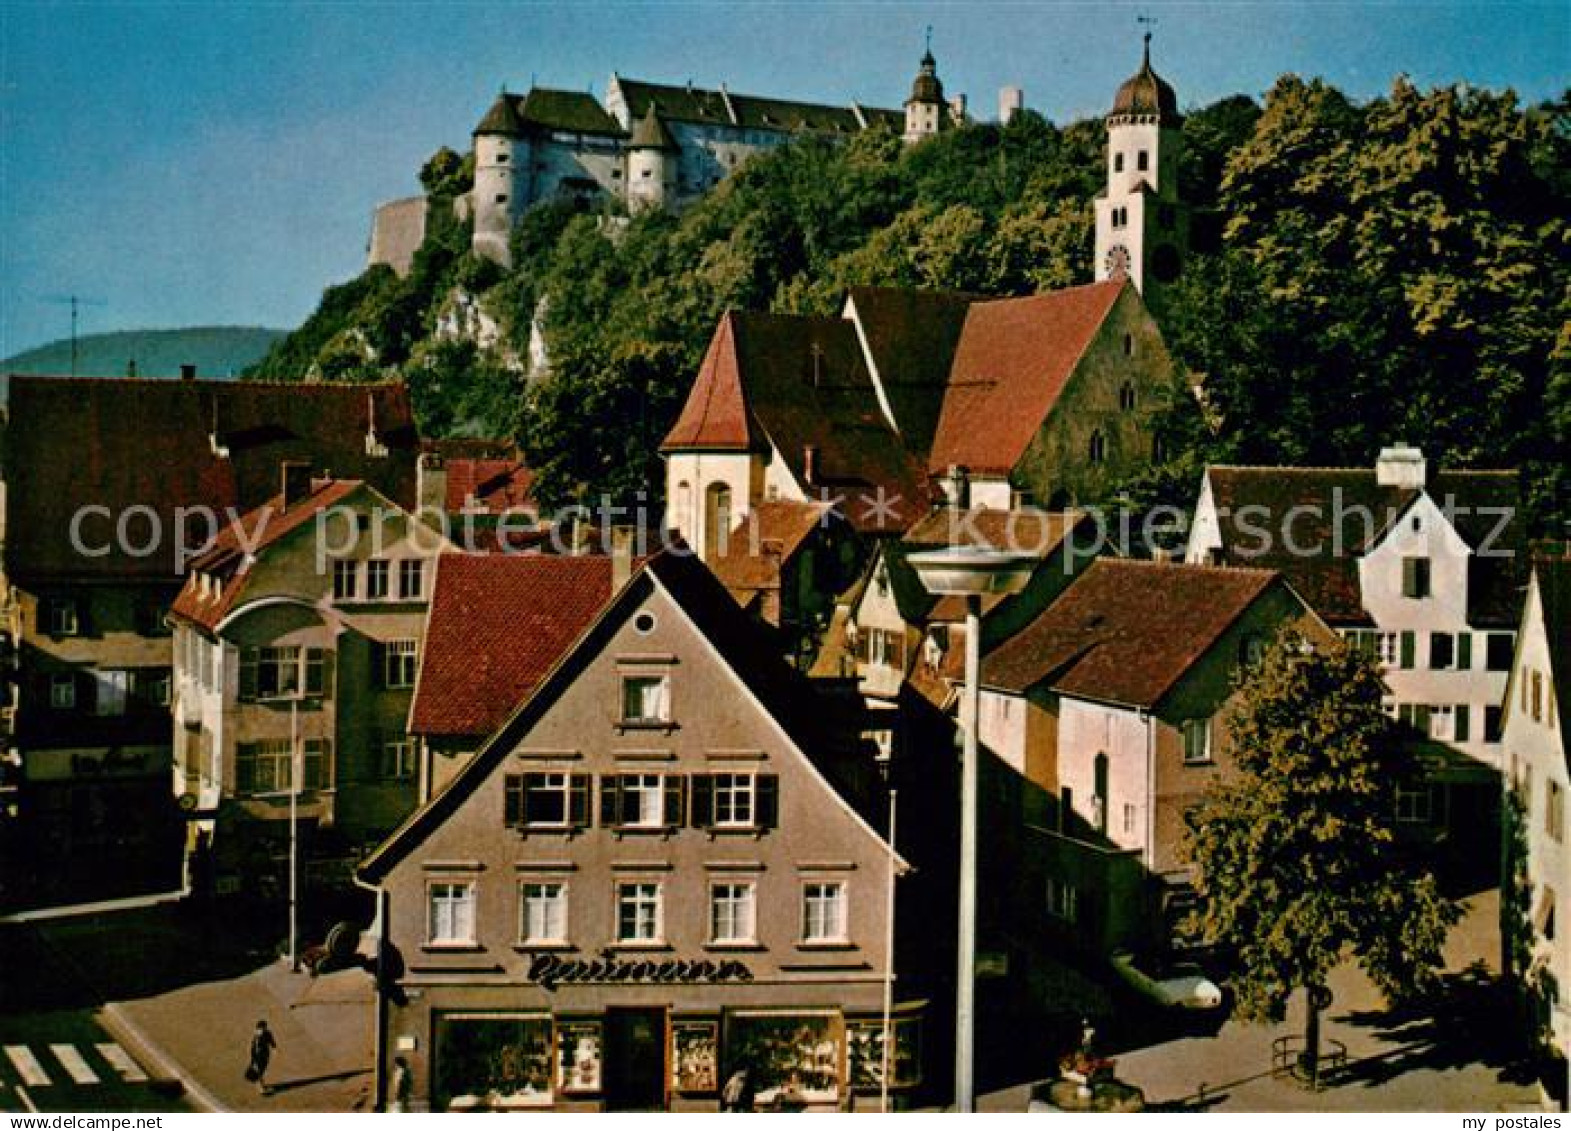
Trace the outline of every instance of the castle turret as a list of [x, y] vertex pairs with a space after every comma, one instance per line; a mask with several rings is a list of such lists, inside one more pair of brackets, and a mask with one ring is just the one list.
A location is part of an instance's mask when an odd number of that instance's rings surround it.
[[1182, 143], [1181, 126], [1174, 89], [1153, 70], [1150, 60], [1150, 34], [1146, 33], [1141, 68], [1119, 87], [1106, 122], [1107, 140], [1106, 188], [1096, 201], [1095, 276], [1099, 281], [1126, 273], [1154, 309], [1160, 288], [1177, 280], [1182, 269], [1188, 245], [1189, 213], [1178, 194], [1178, 170]]
[[473, 201], [474, 232], [472, 245], [475, 254], [510, 267], [510, 235], [514, 224], [527, 204], [528, 175], [531, 159], [528, 139], [513, 96], [504, 89], [473, 131], [475, 162]]
[[674, 203], [675, 184], [679, 147], [674, 137], [657, 111], [656, 104], [651, 100], [644, 116], [633, 130], [627, 149], [626, 193], [629, 210], [634, 211]]
[[919, 71], [914, 81], [911, 94], [904, 104], [905, 118], [904, 141], [910, 144], [937, 133], [943, 126], [949, 108], [944, 97], [942, 83], [936, 72], [936, 62], [929, 48], [921, 59]]

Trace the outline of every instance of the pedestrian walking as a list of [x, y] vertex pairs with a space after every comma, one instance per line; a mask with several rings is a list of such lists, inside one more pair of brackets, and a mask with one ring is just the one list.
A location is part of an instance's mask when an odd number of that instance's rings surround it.
[[744, 1066], [737, 1069], [729, 1078], [722, 1092], [722, 1110], [730, 1112], [749, 1112], [753, 1110], [755, 1094], [749, 1068]]
[[249, 1062], [246, 1072], [246, 1079], [256, 1083], [260, 1094], [268, 1096], [272, 1092], [266, 1081], [266, 1074], [273, 1050], [277, 1047], [277, 1042], [265, 1020], [258, 1020], [250, 1045]]
[[395, 1058], [390, 1084], [391, 1099], [387, 1109], [390, 1113], [403, 1113], [408, 1111], [413, 1082], [411, 1070], [405, 1057], [400, 1056]]

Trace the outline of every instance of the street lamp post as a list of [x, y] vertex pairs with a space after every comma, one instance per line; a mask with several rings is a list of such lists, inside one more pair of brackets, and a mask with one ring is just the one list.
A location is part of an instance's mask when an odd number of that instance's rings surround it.
[[982, 596], [1015, 593], [1025, 586], [1036, 559], [1029, 555], [975, 546], [956, 546], [912, 554], [907, 559], [926, 589], [934, 595], [960, 595], [966, 598], [965, 684], [961, 715], [963, 738], [960, 808], [960, 854], [957, 963], [955, 1065], [955, 1104], [957, 1112], [975, 1111], [974, 1062], [977, 869], [978, 728], [980, 695], [980, 620]]

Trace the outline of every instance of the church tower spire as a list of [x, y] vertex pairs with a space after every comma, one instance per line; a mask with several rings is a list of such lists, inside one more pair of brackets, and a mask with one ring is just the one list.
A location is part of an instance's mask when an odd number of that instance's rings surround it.
[[1178, 193], [1178, 168], [1182, 145], [1181, 122], [1174, 88], [1158, 75], [1151, 65], [1151, 18], [1140, 17], [1145, 28], [1140, 69], [1117, 89], [1107, 123], [1106, 187], [1096, 201], [1095, 276], [1098, 281], [1126, 274], [1154, 309], [1159, 305], [1160, 288], [1175, 282], [1181, 274], [1188, 246], [1189, 213]]
[[937, 133], [943, 126], [948, 109], [944, 96], [942, 83], [937, 74], [936, 61], [931, 50], [932, 28], [927, 27], [926, 46], [910, 96], [904, 104], [905, 118], [904, 140], [908, 145]]

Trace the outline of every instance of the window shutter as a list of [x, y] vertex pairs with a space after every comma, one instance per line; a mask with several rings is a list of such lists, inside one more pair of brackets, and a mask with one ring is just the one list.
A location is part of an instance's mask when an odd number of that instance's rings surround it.
[[588, 827], [590, 823], [590, 796], [592, 789], [592, 776], [588, 774], [572, 774], [569, 780], [569, 824], [578, 827]]
[[1456, 668], [1470, 671], [1472, 663], [1472, 634], [1468, 632], [1458, 633], [1457, 642], [1457, 653]]
[[1400, 668], [1405, 669], [1414, 668], [1416, 648], [1416, 640], [1415, 633], [1410, 631], [1403, 631], [1400, 638]]
[[521, 775], [506, 775], [505, 783], [504, 823], [511, 827], [521, 824], [523, 815], [524, 782]]
[[370, 648], [371, 676], [372, 686], [379, 689], [385, 688], [387, 684], [386, 675], [386, 649], [382, 641], [369, 641]]
[[1414, 705], [1414, 724], [1417, 730], [1424, 736], [1428, 736], [1430, 732], [1431, 711], [1429, 705]]
[[620, 824], [620, 779], [615, 775], [602, 775], [600, 781], [600, 823], [602, 827], [611, 828]]
[[704, 828], [713, 824], [713, 779], [711, 775], [693, 775], [692, 788], [690, 822], [694, 828]]
[[1467, 742], [1470, 738], [1470, 706], [1466, 704], [1460, 704], [1455, 707], [1455, 742]]
[[318, 697], [324, 695], [325, 677], [323, 666], [325, 659], [323, 650], [318, 648], [306, 648], [303, 652], [303, 660], [305, 667], [305, 692], [307, 696]]
[[664, 824], [669, 827], [680, 827], [684, 822], [685, 779], [680, 775], [671, 774], [665, 777], [663, 784], [664, 798]]
[[1404, 598], [1414, 598], [1418, 596], [1417, 573], [1418, 559], [1412, 558], [1403, 558], [1402, 591]]
[[756, 823], [761, 828], [774, 828], [778, 826], [779, 810], [778, 776], [773, 774], [758, 774], [755, 781], [756, 799]]

